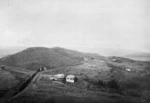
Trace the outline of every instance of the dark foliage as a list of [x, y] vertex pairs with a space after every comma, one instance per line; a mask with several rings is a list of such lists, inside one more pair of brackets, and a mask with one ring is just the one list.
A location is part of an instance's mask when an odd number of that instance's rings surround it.
[[114, 89], [119, 89], [119, 86], [118, 82], [114, 79], [112, 79], [112, 80], [108, 82], [108, 87]]

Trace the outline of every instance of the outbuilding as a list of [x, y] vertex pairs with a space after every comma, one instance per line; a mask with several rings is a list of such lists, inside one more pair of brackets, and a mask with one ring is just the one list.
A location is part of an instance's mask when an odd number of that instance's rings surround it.
[[132, 70], [129, 68], [124, 69], [129, 72]]
[[74, 83], [75, 81], [75, 77], [76, 79], [75, 75], [67, 75], [66, 80], [66, 82]]
[[58, 74], [54, 76], [57, 78], [58, 78], [62, 79], [66, 76], [63, 74]]

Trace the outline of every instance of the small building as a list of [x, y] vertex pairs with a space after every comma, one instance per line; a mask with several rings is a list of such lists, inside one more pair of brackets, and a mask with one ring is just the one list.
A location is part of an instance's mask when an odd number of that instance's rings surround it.
[[129, 68], [124, 69], [129, 72], [132, 70]]
[[63, 74], [58, 74], [54, 76], [57, 78], [58, 78], [62, 79], [66, 76]]
[[66, 80], [66, 82], [74, 83], [75, 81], [75, 75], [67, 75]]

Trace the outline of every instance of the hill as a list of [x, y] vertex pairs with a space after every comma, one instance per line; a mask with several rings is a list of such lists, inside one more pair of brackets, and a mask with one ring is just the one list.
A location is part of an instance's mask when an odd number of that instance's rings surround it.
[[[19, 103], [26, 102], [30, 103], [31, 102], [48, 103], [46, 102], [56, 103], [65, 102], [65, 103], [69, 102], [78, 103], [78, 102], [83, 103], [88, 101], [90, 103], [97, 103], [101, 102], [108, 103], [141, 103], [141, 101], [146, 101], [142, 103], [149, 103], [150, 91], [149, 84], [150, 86], [150, 63], [146, 62], [138, 61], [126, 58], [113, 56], [107, 57], [101, 56], [97, 54], [88, 53], [84, 53], [66, 49], [58, 47], [53, 48], [37, 47], [33, 47], [24, 50], [13, 55], [1, 58], [0, 61], [1, 64], [8, 65], [7, 70], [16, 71], [15, 72], [9, 72], [18, 78], [21, 76], [26, 82], [25, 74], [23, 78], [21, 74], [24, 73], [28, 73], [32, 74], [30, 70], [35, 70], [43, 66], [45, 66], [49, 69], [36, 75], [28, 86], [27, 84], [23, 92], [14, 95], [11, 99], [14, 103], [18, 102]], [[65, 74], [65, 76], [69, 74], [74, 74], [78, 80], [74, 83], [60, 82], [54, 81], [50, 81], [49, 76], [52, 75], [59, 74], [61, 73]], [[17, 82], [14, 82], [16, 86]], [[20, 88], [19, 86], [15, 88]], [[17, 79], [19, 81], [21, 79]], [[7, 93], [9, 94], [11, 91]], [[21, 73], [15, 73], [19, 72]]]
[[92, 57], [101, 59], [99, 58], [103, 57], [96, 54], [81, 53], [76, 51], [66, 49], [57, 47], [53, 48], [37, 47], [33, 47], [24, 50], [13, 55], [8, 56], [0, 59], [0, 63], [3, 64], [11, 66], [14, 66], [26, 68], [32, 70], [38, 69], [39, 67], [44, 66], [50, 69], [56, 67], [61, 67], [75, 65], [81, 64], [81, 61], [83, 61], [83, 57], [91, 58]]

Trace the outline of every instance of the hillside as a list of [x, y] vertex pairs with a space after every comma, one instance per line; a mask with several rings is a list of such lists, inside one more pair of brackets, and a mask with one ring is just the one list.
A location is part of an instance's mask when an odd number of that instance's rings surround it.
[[[149, 79], [150, 73], [150, 63], [149, 65], [146, 63], [139, 61], [132, 60], [127, 58], [118, 57], [112, 56], [114, 57], [104, 58], [100, 59], [100, 57], [95, 59], [88, 57], [89, 55], [86, 53], [81, 54], [83, 53], [75, 52], [77, 57], [77, 55], [81, 55], [88, 58], [86, 59], [88, 60], [82, 61], [81, 60], [82, 64], [78, 65], [63, 67], [59, 67], [55, 69], [45, 71], [38, 75], [36, 77], [32, 83], [26, 88], [24, 92], [19, 95], [18, 95], [11, 99], [14, 103], [19, 102], [19, 103], [26, 102], [30, 103], [35, 102], [44, 103], [42, 102], [51, 103], [71, 103], [69, 102], [78, 103], [101, 103], [99, 102], [106, 103], [149, 103], [149, 97], [150, 91], [149, 87], [150, 83], [150, 77]], [[66, 75], [71, 74], [72, 74], [76, 75], [77, 79], [78, 80], [74, 83], [63, 83], [55, 81], [50, 81], [49, 77], [47, 76], [51, 75], [60, 74], [58, 73], [62, 73]], [[129, 67], [132, 71], [128, 71], [124, 69]], [[52, 48], [56, 51], [60, 49], [60, 48]], [[74, 53], [69, 50], [66, 54], [70, 54], [69, 52]], [[61, 53], [63, 54], [63, 49], [61, 48]], [[93, 53], [89, 56], [93, 57]]]
[[81, 61], [83, 61], [83, 57], [85, 57], [90, 58], [91, 56], [95, 58], [97, 58], [96, 57], [100, 59], [101, 57], [95, 54], [90, 54], [82, 53], [75, 51], [62, 48], [57, 47], [53, 48], [37, 47], [31, 47], [33, 48], [29, 48], [22, 51], [13, 55], [11, 55], [7, 57], [2, 58], [0, 61], [1, 64], [9, 65], [10, 66], [14, 66], [23, 67], [29, 69], [33, 69], [31, 70], [37, 69], [42, 66], [45, 66], [50, 69], [51, 68], [58, 67], [69, 66], [74, 65], [81, 64]]
[[[119, 57], [114, 56], [108, 57], [101, 56], [97, 54], [79, 52], [58, 47], [52, 48], [37, 47], [33, 47], [24, 50], [13, 55], [8, 56], [0, 59], [0, 63], [8, 66], [5, 71], [20, 79], [11, 78], [15, 86], [19, 81], [22, 81], [26, 84], [26, 79], [27, 73], [32, 74], [36, 71], [29, 71], [32, 70], [38, 70], [41, 66], [45, 66], [49, 69], [37, 74], [29, 84], [30, 85], [25, 85], [24, 90], [20, 93], [19, 91], [17, 95], [8, 95], [14, 90], [10, 90], [4, 98], [8, 96], [14, 103], [19, 102], [19, 103], [26, 102], [30, 103], [35, 102], [43, 103], [47, 102], [56, 103], [63, 103], [61, 102], [68, 103], [72, 102], [75, 103], [87, 103], [85, 102], [93, 103], [97, 103], [101, 102], [106, 103], [149, 103], [150, 91], [149, 87], [150, 83], [150, 63], [146, 62], [138, 61], [127, 58]], [[49, 77], [50, 75], [61, 74], [62, 72], [65, 76], [69, 74], [74, 74], [78, 80], [74, 83], [67, 83], [54, 81], [50, 81]], [[24, 76], [20, 75], [24, 72]], [[1, 84], [5, 80], [1, 80]], [[131, 69], [129, 71], [125, 69]], [[18, 82], [14, 81], [18, 79]], [[20, 88], [18, 85], [16, 88]], [[91, 101], [88, 101], [90, 97]]]

